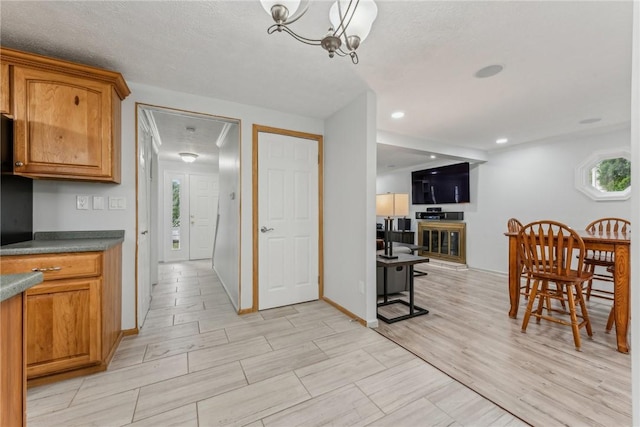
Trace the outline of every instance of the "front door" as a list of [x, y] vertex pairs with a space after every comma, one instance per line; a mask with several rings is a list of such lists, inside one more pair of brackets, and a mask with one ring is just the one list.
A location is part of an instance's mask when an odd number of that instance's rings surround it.
[[213, 175], [189, 174], [189, 196], [190, 200], [189, 207], [190, 237], [190, 259], [192, 260], [212, 258], [215, 233], [216, 217], [218, 198], [218, 185], [217, 178]]
[[258, 305], [259, 310], [319, 299], [319, 258], [319, 140], [293, 136], [293, 131], [285, 134], [258, 131], [256, 141], [258, 156], [258, 222]]

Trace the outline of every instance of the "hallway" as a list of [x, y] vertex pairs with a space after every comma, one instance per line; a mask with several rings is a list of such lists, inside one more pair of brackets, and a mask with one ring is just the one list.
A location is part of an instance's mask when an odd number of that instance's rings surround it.
[[395, 426], [402, 425], [516, 426], [524, 423], [372, 330], [363, 327], [324, 302], [318, 301], [238, 316], [210, 265], [210, 260], [160, 264], [160, 283], [153, 287], [151, 307], [140, 334], [123, 339], [108, 370], [102, 373], [28, 389], [28, 426], [146, 426], [193, 426], [238, 425], [264, 426], [357, 425]]

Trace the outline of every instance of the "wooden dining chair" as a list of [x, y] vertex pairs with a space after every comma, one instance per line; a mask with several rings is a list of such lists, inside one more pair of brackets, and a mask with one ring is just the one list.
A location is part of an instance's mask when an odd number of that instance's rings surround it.
[[[530, 291], [531, 280], [529, 275], [525, 268], [524, 263], [520, 261], [519, 271], [519, 275], [521, 279], [525, 279], [525, 285], [520, 285], [520, 294], [524, 295], [525, 299], [528, 299]], [[510, 218], [507, 222], [507, 228], [509, 233], [519, 233], [523, 226], [519, 220], [515, 218]], [[519, 282], [522, 283], [522, 280]]]
[[[584, 327], [589, 337], [593, 334], [583, 292], [583, 286], [593, 275], [584, 265], [585, 245], [581, 238], [574, 230], [559, 222], [546, 220], [533, 222], [524, 226], [518, 236], [520, 256], [532, 279], [531, 293], [522, 324], [522, 332], [525, 333], [531, 316], [536, 317], [536, 324], [542, 319], [571, 327], [576, 351], [581, 349], [580, 328]], [[549, 314], [543, 314], [544, 303], [550, 299], [565, 301], [567, 309], [559, 309], [548, 307]], [[577, 257], [576, 267], [572, 269], [572, 261]], [[548, 285], [554, 283], [558, 286], [553, 289]], [[576, 307], [576, 302], [580, 309], [579, 313]], [[533, 308], [537, 300], [537, 307]], [[552, 313], [562, 314], [557, 316]], [[568, 314], [569, 320], [565, 320]]]
[[[593, 288], [593, 280], [611, 283], [614, 283], [614, 268], [615, 264], [614, 253], [609, 251], [592, 250], [588, 250], [585, 256], [584, 261], [591, 273], [593, 273], [593, 279], [589, 280], [586, 289], [586, 297], [588, 301], [592, 295], [604, 299], [613, 300], [613, 291], [611, 288], [607, 289]], [[631, 226], [629, 221], [621, 218], [601, 218], [590, 223], [586, 228], [587, 231], [597, 234], [607, 233], [625, 233], [630, 231]]]

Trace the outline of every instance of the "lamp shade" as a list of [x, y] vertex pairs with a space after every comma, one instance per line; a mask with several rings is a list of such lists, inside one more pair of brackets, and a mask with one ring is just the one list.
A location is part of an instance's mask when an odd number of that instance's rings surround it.
[[405, 193], [387, 193], [385, 194], [380, 194], [376, 195], [376, 215], [385, 217], [406, 216], [409, 214], [409, 195]]
[[[337, 0], [330, 9], [329, 16], [330, 21], [334, 29], [337, 31], [341, 21], [341, 11], [344, 24], [349, 24], [346, 32], [348, 36], [358, 36], [361, 42], [365, 40], [369, 33], [373, 23], [377, 16], [378, 8], [373, 0], [361, 0], [358, 2], [353, 2], [349, 9], [350, 0]], [[340, 1], [340, 8], [337, 6]]]

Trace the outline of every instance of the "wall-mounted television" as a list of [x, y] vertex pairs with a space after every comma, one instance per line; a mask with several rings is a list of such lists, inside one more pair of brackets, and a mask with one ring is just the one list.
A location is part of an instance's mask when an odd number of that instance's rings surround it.
[[412, 172], [412, 205], [431, 204], [470, 203], [469, 168], [469, 163], [465, 162], [446, 166], [416, 171]]

